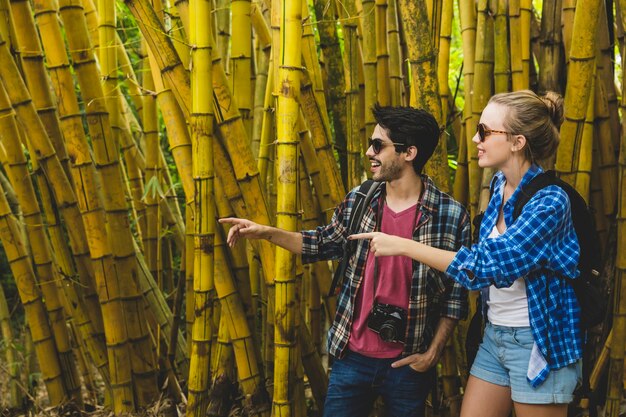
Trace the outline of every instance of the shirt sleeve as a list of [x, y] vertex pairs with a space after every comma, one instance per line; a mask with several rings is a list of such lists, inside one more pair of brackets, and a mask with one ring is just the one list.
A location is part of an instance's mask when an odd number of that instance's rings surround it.
[[346, 240], [347, 224], [347, 217], [346, 212], [349, 211], [350, 202], [353, 197], [354, 189], [335, 209], [332, 217], [330, 223], [312, 230], [306, 230], [301, 232], [303, 238], [302, 247], [302, 262], [306, 264], [322, 260], [332, 260], [341, 258], [343, 254], [343, 246]]
[[[541, 268], [546, 268], [561, 276], [574, 278], [578, 275], [577, 266], [579, 249], [571, 221], [569, 200], [565, 192], [554, 185], [539, 191], [526, 205], [519, 217], [501, 236], [484, 240], [470, 248], [462, 247], [445, 273], [468, 289], [479, 289], [493, 284], [499, 288], [511, 286], [515, 280]], [[561, 245], [569, 239], [574, 241], [569, 245]], [[554, 256], [554, 251], [559, 251], [558, 256]], [[553, 248], [555, 243], [562, 246]]]
[[[468, 313], [468, 306], [467, 289], [457, 282], [445, 274], [443, 274], [446, 287], [446, 294], [441, 306], [441, 316], [461, 320], [466, 318]], [[468, 247], [471, 241], [470, 226], [469, 215], [465, 212], [459, 228], [458, 238], [456, 244], [458, 249], [463, 246]]]

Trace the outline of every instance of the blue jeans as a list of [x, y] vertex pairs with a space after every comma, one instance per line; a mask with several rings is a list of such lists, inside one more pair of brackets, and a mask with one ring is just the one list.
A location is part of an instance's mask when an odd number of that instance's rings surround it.
[[367, 417], [372, 409], [373, 405], [378, 396], [382, 396], [388, 417], [423, 417], [425, 410], [425, 400], [434, 382], [434, 368], [423, 373], [417, 372], [408, 366], [393, 368], [389, 365], [399, 359], [384, 359], [370, 358], [348, 350], [344, 358], [334, 360], [332, 368], [324, 409], [324, 417]]

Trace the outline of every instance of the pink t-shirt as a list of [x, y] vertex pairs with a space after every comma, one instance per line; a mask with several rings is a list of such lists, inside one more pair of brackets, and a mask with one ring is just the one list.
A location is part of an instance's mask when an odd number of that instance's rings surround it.
[[[367, 258], [365, 268], [365, 275], [355, 301], [355, 307], [352, 327], [348, 344], [349, 349], [365, 356], [376, 358], [393, 358], [398, 356], [403, 352], [404, 343], [390, 342], [385, 342], [374, 332], [367, 327], [367, 319], [372, 307], [374, 279], [374, 257], [370, 251]], [[380, 303], [391, 304], [408, 310], [412, 273], [412, 259], [404, 256], [386, 256], [378, 258], [378, 276], [376, 294], [376, 301]], [[414, 226], [420, 218], [416, 218], [416, 205], [397, 213], [393, 212], [385, 203], [383, 213], [380, 231], [389, 234], [411, 239]]]

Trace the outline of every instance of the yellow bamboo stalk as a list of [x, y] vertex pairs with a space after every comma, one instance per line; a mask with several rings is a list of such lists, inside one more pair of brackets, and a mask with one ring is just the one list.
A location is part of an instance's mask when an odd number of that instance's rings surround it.
[[3, 340], [7, 367], [9, 371], [8, 393], [9, 398], [6, 404], [10, 407], [18, 407], [22, 404], [23, 394], [19, 385], [20, 375], [19, 371], [20, 367], [16, 353], [14, 338], [11, 326], [8, 306], [2, 285], [0, 285], [0, 327]]
[[[305, 314], [306, 320], [311, 336], [312, 341], [315, 346], [317, 351], [320, 352], [321, 344], [321, 294], [317, 276], [318, 269], [317, 264], [304, 266], [304, 283], [303, 287], [308, 290], [303, 293], [307, 302], [302, 304], [306, 306]], [[302, 228], [308, 230], [313, 229], [325, 220], [319, 209], [319, 204], [314, 199], [310, 181], [305, 168], [305, 164], [301, 155], [300, 158], [300, 178], [299, 183], [300, 197], [302, 209]], [[321, 262], [322, 266], [328, 271], [328, 265]], [[309, 132], [300, 132], [301, 137]]]
[[[489, 10], [487, 0], [480, 0], [478, 4], [477, 17], [477, 27], [475, 53], [475, 70], [472, 97], [472, 135], [474, 134], [482, 112], [492, 94], [492, 84], [494, 61], [494, 23]], [[468, 142], [468, 150], [472, 148], [470, 163], [470, 206], [473, 214], [478, 212], [478, 205], [480, 201], [481, 184], [483, 184], [483, 179], [482, 170], [478, 167], [478, 163], [476, 147], [473, 143]], [[479, 175], [472, 178], [472, 171]], [[467, 132], [469, 138], [470, 132]]]
[[[260, 282], [252, 282], [253, 277], [251, 269], [248, 264], [248, 256], [257, 256], [256, 262], [258, 267], [258, 255], [248, 250], [248, 245], [237, 245], [230, 250], [230, 256], [231, 270], [235, 281], [235, 285], [239, 293], [247, 318], [249, 329], [257, 329], [257, 316], [259, 305], [259, 288]], [[227, 199], [216, 199], [216, 207], [219, 218], [236, 217], [236, 215]], [[216, 195], [225, 195], [221, 182], [219, 180], [215, 182]], [[223, 233], [227, 235], [227, 225], [221, 225]], [[252, 332], [253, 337], [258, 343], [258, 333]], [[260, 344], [255, 342], [254, 346], [260, 349]], [[257, 357], [261, 358], [259, 349]], [[256, 278], [259, 279], [258, 272]]]
[[215, 9], [213, 13], [215, 18], [215, 23], [214, 38], [216, 41], [216, 50], [223, 61], [225, 66], [228, 67], [231, 58], [230, 47], [232, 41], [231, 32], [234, 27], [236, 32], [241, 29], [234, 24], [234, 20], [231, 24], [231, 11], [235, 12], [231, 6], [232, 0], [214, 0], [215, 5]]
[[5, 40], [11, 45], [11, 50], [17, 50], [17, 36], [14, 23], [11, 14], [9, 2], [6, 0], [0, 1], [0, 20], [3, 22], [0, 26], [0, 33]]
[[459, 15], [461, 26], [463, 57], [464, 99], [463, 117], [465, 150], [467, 150], [468, 172], [468, 197], [466, 200], [471, 213], [472, 219], [476, 212], [478, 201], [479, 192], [478, 190], [481, 172], [478, 166], [477, 153], [476, 146], [473, 145], [472, 139], [476, 130], [476, 122], [473, 117], [472, 102], [472, 95], [474, 84], [475, 53], [477, 16], [473, 3], [459, 0]]
[[[572, 185], [576, 184], [575, 175], [581, 169], [579, 160], [575, 157], [582, 150], [583, 134], [583, 128], [595, 72], [595, 56], [598, 16], [600, 8], [600, 2], [595, 0], [580, 0], [577, 5], [574, 23], [568, 70], [568, 81], [566, 90], [564, 106], [565, 110], [565, 119], [561, 129], [561, 141], [557, 151], [556, 168], [561, 178]], [[576, 189], [584, 196], [588, 196], [588, 189]], [[580, 154], [580, 158], [591, 158], [591, 152], [587, 155]]]
[[[251, 141], [251, 147], [254, 158], [259, 157], [263, 131], [263, 124], [266, 111], [266, 94], [272, 90], [268, 83], [269, 73], [269, 65], [271, 50], [271, 37], [268, 26], [258, 5], [254, 2], [251, 7], [251, 20], [256, 37], [256, 41], [259, 51], [256, 61], [256, 79], [254, 83], [254, 99], [253, 122]], [[262, 176], [262, 171], [260, 170]]]
[[[417, 3], [406, 0], [399, 0], [399, 6], [407, 43], [408, 58], [411, 70], [411, 105], [418, 108], [422, 108], [428, 111], [433, 115], [440, 125], [443, 125], [441, 103], [439, 95], [439, 87], [437, 81], [436, 50], [433, 44], [438, 41], [438, 33], [437, 38], [433, 38], [427, 23], [427, 11], [424, 3]], [[450, 190], [446, 140], [440, 140], [432, 156], [426, 164], [425, 172], [429, 174], [442, 190]]]
[[592, 80], [592, 85], [588, 101], [586, 115], [584, 122], [582, 135], [580, 145], [580, 149], [574, 154], [573, 159], [578, 160], [575, 162], [576, 170], [574, 178], [575, 189], [581, 194], [588, 204], [590, 200], [592, 157], [592, 153], [594, 138], [594, 117], [595, 89], [596, 79], [595, 74]]
[[162, 242], [160, 238], [161, 215], [159, 211], [158, 198], [162, 183], [160, 173], [162, 169], [159, 156], [159, 136], [157, 116], [156, 95], [151, 93], [155, 90], [154, 80], [151, 72], [150, 59], [146, 54], [143, 61], [143, 86], [145, 93], [143, 97], [143, 127], [146, 146], [146, 167], [145, 171], [146, 187], [145, 197], [146, 215], [145, 228], [142, 234], [145, 259], [153, 277], [157, 282], [160, 288], [163, 289], [162, 263], [159, 255]]
[[233, 392], [236, 388], [234, 366], [234, 353], [225, 318], [221, 315], [220, 316], [217, 339], [215, 345], [215, 353], [214, 364], [212, 365], [213, 375], [211, 394], [207, 411], [207, 415], [224, 415], [229, 413], [232, 406], [232, 396], [223, 394]]
[[4, 189], [0, 187], [0, 238], [12, 272], [14, 276], [21, 301], [23, 305], [36, 353], [51, 405], [57, 406], [70, 399], [69, 394], [63, 380], [61, 367], [52, 332], [47, 321], [47, 316], [41, 295], [36, 282], [35, 274], [30, 263], [30, 259], [17, 220], [13, 215], [4, 194]]
[[453, 198], [464, 205], [468, 204], [468, 191], [469, 186], [468, 179], [468, 155], [467, 142], [465, 139], [465, 128], [462, 124], [461, 119], [462, 115], [460, 114], [453, 120], [453, 128], [458, 147], [457, 166], [453, 187]]
[[191, 60], [192, 64], [191, 78], [192, 82], [191, 113], [192, 170], [194, 183], [194, 278], [193, 282], [195, 319], [193, 325], [189, 382], [189, 399], [186, 416], [203, 416], [207, 407], [210, 378], [210, 356], [213, 333], [211, 319], [213, 311], [211, 298], [214, 287], [214, 259], [215, 213], [213, 185], [214, 174], [212, 125], [213, 121], [212, 104], [212, 75], [211, 6], [209, 2], [200, 0], [191, 0], [190, 5], [190, 43], [193, 47]]
[[612, 130], [611, 110], [607, 95], [604, 87], [606, 84], [601, 78], [600, 72], [597, 73], [598, 78], [595, 84], [595, 123], [597, 127], [596, 134], [596, 140], [598, 151], [598, 160], [593, 165], [598, 167], [601, 180], [603, 202], [602, 206], [604, 210], [599, 210], [600, 206], [594, 206], [605, 215], [611, 215], [615, 210], [615, 204], [617, 196], [617, 166], [616, 153], [613, 147]]
[[512, 91], [517, 91], [526, 88], [525, 85], [524, 70], [522, 52], [522, 40], [521, 5], [521, 0], [509, 0], [510, 41], [511, 74], [512, 84]]
[[230, 67], [230, 88], [233, 96], [237, 97], [237, 102], [239, 106], [239, 110], [247, 133], [248, 138], [252, 138], [252, 113], [253, 107], [252, 68], [252, 43], [251, 0], [232, 0], [231, 8], [232, 16], [232, 25], [235, 29], [231, 38], [231, 53], [230, 60], [221, 60]]
[[387, 17], [388, 7], [387, 0], [375, 0], [375, 29], [376, 41], [375, 45], [376, 49], [376, 73], [377, 101], [380, 105], [387, 106], [391, 104], [390, 68], [388, 44], [387, 41]]
[[402, 63], [402, 53], [400, 45], [400, 34], [398, 18], [397, 0], [388, 0], [387, 17], [387, 41], [389, 45], [390, 86], [391, 96], [391, 105], [395, 106], [404, 105]]
[[273, 137], [274, 123], [273, 110], [274, 112], [274, 99], [273, 94], [274, 72], [270, 70], [273, 57], [268, 64], [268, 76], [267, 85], [264, 94], [264, 111], [261, 125], [261, 134], [259, 146], [258, 160], [257, 165], [262, 182], [267, 186], [267, 180], [269, 169], [271, 165], [270, 155], [272, 155], [274, 151]]
[[520, 89], [526, 89], [529, 87], [530, 79], [530, 66], [531, 42], [530, 43], [531, 32], [532, 0], [520, 0], [520, 6], [521, 50], [523, 82]]
[[507, 0], [498, 0], [497, 9], [495, 14], [494, 31], [494, 89], [496, 94], [509, 91], [509, 75], [511, 71], [510, 64], [508, 40], [509, 36], [507, 16]]
[[[191, 96], [190, 89], [189, 76], [182, 63], [176, 50], [173, 45], [172, 40], [168, 37], [164, 27], [155, 11], [147, 0], [124, 0], [129, 9], [135, 18], [143, 36], [153, 53], [164, 80], [167, 80], [170, 87], [185, 116], [189, 117], [190, 108], [189, 110]], [[179, 12], [184, 23], [184, 19], [179, 7]]]
[[[295, 231], [297, 226], [296, 184], [298, 180], [298, 168], [299, 142], [297, 132], [299, 108], [301, 53], [302, 19], [302, 2], [298, 0], [282, 1], [281, 2], [281, 38], [279, 60], [279, 79], [281, 83], [279, 90], [277, 118], [277, 181], [278, 201], [276, 222], [278, 228]], [[275, 355], [273, 405], [273, 415], [279, 417], [298, 416], [294, 400], [297, 396], [295, 391], [297, 347], [296, 318], [299, 311], [299, 304], [296, 297], [295, 264], [295, 256], [284, 248], [276, 248], [275, 305], [275, 331], [274, 335]]]
[[574, 23], [574, 16], [575, 16], [577, 0], [562, 0], [562, 18], [561, 20], [563, 27], [562, 26], [563, 40], [566, 63], [569, 64], [570, 48], [571, 48], [573, 27]]
[[437, 75], [441, 100], [442, 118], [442, 122], [447, 124], [450, 95], [450, 90], [448, 81], [448, 77], [450, 57], [450, 49], [452, 29], [453, 11], [454, 13], [453, 0], [443, 0], [442, 5], [441, 30], [439, 37], [439, 48], [437, 70]]

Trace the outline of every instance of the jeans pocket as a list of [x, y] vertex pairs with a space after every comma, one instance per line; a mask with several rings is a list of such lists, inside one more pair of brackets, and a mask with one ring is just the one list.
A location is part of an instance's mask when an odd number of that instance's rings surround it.
[[530, 328], [517, 328], [513, 330], [511, 339], [514, 344], [520, 347], [527, 349], [532, 349], [534, 343], [534, 339]]

